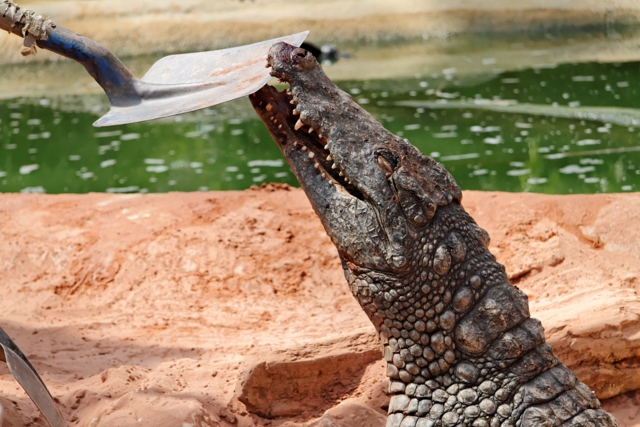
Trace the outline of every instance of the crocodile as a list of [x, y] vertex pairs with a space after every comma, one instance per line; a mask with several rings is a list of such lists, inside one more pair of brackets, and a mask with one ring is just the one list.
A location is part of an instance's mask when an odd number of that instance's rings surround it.
[[527, 295], [509, 282], [504, 268], [488, 250], [490, 235], [478, 226], [461, 204], [462, 192], [452, 176], [432, 158], [422, 154], [407, 141], [389, 132], [346, 93], [335, 86], [309, 52], [281, 42], [271, 47], [267, 60], [273, 76], [290, 86], [282, 91], [268, 85], [249, 97], [252, 104], [282, 152], [339, 253], [349, 288], [375, 327], [381, 342], [391, 394], [386, 427], [474, 426], [485, 427], [618, 426], [614, 417], [602, 410], [598, 398], [555, 355], [545, 339], [541, 322], [530, 317]]

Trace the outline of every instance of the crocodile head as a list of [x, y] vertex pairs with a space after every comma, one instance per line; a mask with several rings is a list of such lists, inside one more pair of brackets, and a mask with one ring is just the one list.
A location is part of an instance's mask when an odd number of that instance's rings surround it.
[[348, 94], [337, 88], [327, 77], [314, 57], [305, 50], [281, 42], [270, 49], [268, 62], [274, 76], [291, 86], [282, 93], [267, 85], [250, 98], [256, 110], [269, 129], [305, 191], [344, 262], [354, 271], [364, 269], [400, 274], [410, 270], [412, 261], [411, 250], [421, 238], [420, 229], [428, 225], [439, 206], [460, 201], [461, 193], [454, 180], [443, 167], [429, 157], [423, 155], [409, 143], [387, 131], [368, 113], [357, 105]]

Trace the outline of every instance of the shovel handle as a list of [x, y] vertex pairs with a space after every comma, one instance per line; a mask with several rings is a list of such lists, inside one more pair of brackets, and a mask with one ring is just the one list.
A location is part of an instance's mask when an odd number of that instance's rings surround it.
[[35, 44], [39, 47], [79, 62], [105, 91], [112, 105], [128, 105], [127, 94], [134, 93], [137, 80], [124, 64], [108, 49], [92, 40], [77, 34], [44, 18], [32, 11], [23, 8], [8, 0], [1, 0], [0, 5], [0, 29], [1, 29], [25, 38], [24, 46], [21, 51], [23, 55], [35, 54]]

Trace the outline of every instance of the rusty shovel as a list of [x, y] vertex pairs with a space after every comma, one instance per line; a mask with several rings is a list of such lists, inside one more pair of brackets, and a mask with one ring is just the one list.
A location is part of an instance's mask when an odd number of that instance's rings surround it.
[[29, 10], [24, 9], [9, 0], [0, 0], [0, 28], [24, 38], [23, 55], [35, 54], [37, 47], [51, 51], [81, 63], [105, 92], [110, 102], [111, 110], [93, 124], [98, 127], [134, 123], [183, 113], [208, 107], [251, 94], [266, 84], [272, 78], [265, 66], [268, 50], [273, 44], [282, 41], [298, 46], [304, 41], [309, 31], [243, 46], [213, 51], [166, 56], [157, 61], [141, 79], [137, 79], [111, 51], [92, 40], [74, 33]]

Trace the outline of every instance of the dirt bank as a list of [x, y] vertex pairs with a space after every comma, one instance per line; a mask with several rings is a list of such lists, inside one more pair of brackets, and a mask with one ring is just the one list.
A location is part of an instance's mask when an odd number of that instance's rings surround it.
[[[335, 251], [300, 189], [270, 187], [242, 192], [135, 195], [0, 195], [0, 263], [4, 294], [0, 301], [2, 325], [30, 358], [59, 401], [70, 426], [289, 426], [318, 425], [383, 427], [386, 398], [384, 368], [372, 326], [348, 291]], [[549, 341], [565, 362], [604, 399], [639, 388], [640, 310], [637, 294], [640, 284], [640, 231], [634, 226], [640, 206], [639, 194], [575, 196], [466, 192], [464, 206], [492, 236], [491, 248], [517, 285], [529, 294], [532, 314], [542, 320]], [[5, 426], [45, 425], [5, 367], [0, 365], [0, 396]], [[633, 393], [605, 401], [624, 426], [635, 426], [640, 409]]]
[[[639, 60], [640, 3], [634, 0], [572, 1], [527, 0], [518, 2], [467, 0], [436, 1], [404, 0], [389, 2], [382, 0], [341, 1], [333, 0], [303, 1], [281, 0], [220, 0], [215, 2], [202, 0], [138, 0], [134, 2], [121, 0], [33, 0], [20, 3], [79, 33], [98, 41], [116, 53], [137, 76], [141, 77], [157, 59], [170, 53], [208, 50], [244, 44], [306, 30], [311, 30], [308, 40], [317, 44], [331, 42], [352, 56], [325, 69], [332, 80], [392, 79], [436, 73], [455, 67], [458, 76], [515, 70], [546, 64], [599, 61], [604, 62], [626, 62]], [[22, 40], [17, 36], [0, 33], [0, 98], [57, 96], [71, 94], [103, 93], [99, 87], [81, 66], [43, 50], [35, 57], [23, 58], [19, 53]], [[488, 67], [485, 60], [495, 64]]]
[[[469, 0], [452, 0], [445, 2], [417, 0], [400, 0], [392, 2], [381, 0], [342, 1], [334, 0], [255, 0], [251, 1], [229, 0], [208, 1], [204, 0], [138, 0], [134, 2], [122, 0], [47, 0], [17, 2], [23, 6], [30, 8], [79, 33], [96, 40], [109, 47], [120, 56], [132, 56], [160, 52], [165, 53], [206, 50], [247, 43], [311, 29], [313, 41], [338, 43], [435, 37], [472, 32], [555, 31], [561, 28], [611, 28], [617, 25], [637, 24], [640, 20], [640, 4], [632, 0], [619, 0], [603, 2], [599, 0], [575, 1], [526, 0], [518, 2]], [[0, 63], [20, 62], [18, 37], [1, 34], [0, 39]], [[40, 59], [57, 59], [45, 52]]]

